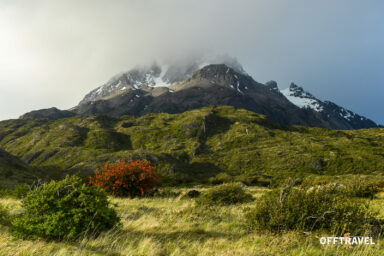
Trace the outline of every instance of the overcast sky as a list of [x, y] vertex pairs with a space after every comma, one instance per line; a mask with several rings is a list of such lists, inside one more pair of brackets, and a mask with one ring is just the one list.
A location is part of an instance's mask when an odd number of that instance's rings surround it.
[[76, 105], [87, 92], [101, 85], [114, 75], [139, 64], [144, 64], [156, 60], [182, 59], [190, 56], [210, 54], [227, 54], [237, 58], [247, 71], [258, 83], [276, 79], [280, 88], [286, 88], [293, 81], [323, 100], [329, 100], [384, 124], [384, 1], [380, 0], [233, 0], [229, 1], [221, 0], [104, 0], [65, 0], [61, 1], [45, 0], [0, 0], [0, 119], [16, 118], [27, 111], [55, 106], [62, 109], [67, 109]]

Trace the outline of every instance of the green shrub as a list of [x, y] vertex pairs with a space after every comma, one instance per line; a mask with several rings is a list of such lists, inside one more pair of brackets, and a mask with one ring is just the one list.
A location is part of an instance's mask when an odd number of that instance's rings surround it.
[[293, 180], [296, 180], [296, 185], [300, 184], [302, 182], [301, 175], [300, 176], [296, 173], [287, 171], [288, 172], [278, 172], [271, 177], [270, 176], [269, 183], [269, 187], [272, 188], [278, 188], [284, 186], [287, 182], [288, 181], [289, 182]]
[[24, 185], [19, 185], [15, 186], [11, 193], [11, 195], [15, 197], [21, 199], [19, 198], [24, 198], [30, 190], [29, 186], [26, 184], [22, 184]]
[[267, 179], [257, 175], [242, 174], [236, 175], [231, 175], [225, 172], [220, 172], [222, 173], [219, 173], [215, 176], [208, 179], [208, 182], [215, 185], [227, 183], [240, 182], [248, 186], [262, 186], [266, 187], [270, 185], [270, 180]]
[[196, 201], [197, 205], [229, 205], [233, 204], [249, 202], [253, 200], [252, 195], [246, 192], [240, 185], [233, 183], [221, 185], [220, 186], [211, 188], [204, 192], [202, 194]]
[[347, 192], [351, 194], [352, 196], [366, 198], [370, 198], [372, 199], [375, 195], [377, 193], [380, 191], [379, 186], [380, 185], [373, 181], [368, 181], [360, 179], [354, 179], [351, 184], [347, 187]]
[[169, 188], [160, 188], [162, 189], [157, 189], [153, 192], [151, 196], [161, 198], [174, 198], [178, 197], [181, 193], [182, 192], [174, 191], [173, 189]]
[[374, 198], [375, 194], [379, 192], [383, 187], [381, 180], [372, 180], [359, 176], [355, 177], [350, 177], [338, 180], [333, 179], [332, 182], [329, 178], [317, 177], [309, 176], [301, 181], [300, 187], [307, 189], [312, 187], [317, 188], [322, 186], [333, 187], [337, 188], [339, 193], [345, 193], [349, 195], [347, 196], [366, 198]]
[[7, 210], [1, 205], [0, 206], [0, 225], [8, 225], [10, 221], [9, 215]]
[[75, 176], [67, 176], [64, 180], [51, 182], [37, 187], [27, 194], [23, 201], [23, 206], [25, 210], [25, 214], [18, 216], [13, 220], [11, 229], [15, 235], [22, 237], [40, 237], [48, 239], [64, 239], [73, 240], [84, 236], [97, 235], [102, 231], [112, 228], [119, 220], [115, 210], [111, 208], [106, 194], [102, 189], [84, 184], [80, 178]]
[[4, 197], [7, 196], [8, 192], [8, 189], [4, 188], [0, 186], [0, 197]]
[[214, 177], [209, 178], [208, 181], [209, 183], [217, 185], [217, 184], [221, 184], [226, 183], [233, 182], [234, 180], [233, 176], [232, 176], [227, 173], [223, 172], [218, 174]]
[[192, 190], [188, 191], [185, 195], [186, 197], [191, 198], [196, 198], [200, 196], [201, 194], [201, 192], [196, 190]]
[[363, 234], [372, 229], [372, 223], [376, 223], [375, 214], [369, 211], [367, 206], [362, 199], [351, 198], [345, 193], [339, 193], [335, 187], [321, 187], [321, 189], [303, 189], [290, 187], [285, 189], [271, 191], [263, 195], [256, 203], [255, 207], [246, 211], [245, 217], [250, 228], [258, 230], [262, 230], [274, 232], [279, 232], [288, 230], [311, 231], [321, 229], [340, 235], [349, 232], [355, 235]]
[[0, 196], [3, 197], [9, 197], [20, 198], [18, 199], [24, 198], [29, 191], [30, 189], [28, 185], [26, 184], [22, 184], [24, 185], [16, 185], [13, 189], [9, 188], [0, 188]]
[[260, 176], [254, 175], [241, 174], [241, 175], [234, 176], [234, 181], [236, 182], [240, 182], [248, 186], [257, 186], [268, 187], [270, 184], [270, 180], [266, 178]]

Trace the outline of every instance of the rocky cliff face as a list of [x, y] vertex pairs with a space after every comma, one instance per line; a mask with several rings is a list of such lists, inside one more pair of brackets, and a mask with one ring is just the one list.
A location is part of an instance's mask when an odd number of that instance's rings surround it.
[[[102, 99], [107, 99], [133, 90], [142, 89], [147, 90], [148, 88], [162, 87], [166, 87], [174, 83], [181, 82], [189, 78], [193, 73], [207, 65], [206, 61], [186, 60], [187, 61], [171, 64], [164, 64], [160, 65], [156, 63], [150, 66], [138, 67], [123, 73], [116, 75], [103, 85], [93, 90], [89, 93], [81, 100], [80, 104], [82, 104]], [[217, 60], [231, 68], [242, 74], [246, 74], [242, 66], [234, 59], [227, 57]], [[211, 63], [216, 60], [210, 60]]]
[[27, 113], [22, 118], [48, 118], [52, 119], [76, 115], [87, 115], [102, 114], [114, 116], [127, 115], [139, 116], [144, 114], [161, 112], [172, 113], [179, 113], [189, 110], [209, 106], [228, 105], [249, 110], [263, 114], [275, 122], [282, 125], [299, 125], [339, 129], [353, 129], [378, 127], [373, 121], [354, 113], [328, 101], [321, 101], [300, 87], [292, 83], [289, 88], [280, 91], [276, 82], [272, 81], [263, 84], [257, 82], [250, 76], [237, 63], [231, 63], [232, 67], [225, 64], [213, 64], [205, 66], [199, 69], [197, 64], [178, 66], [161, 67], [155, 64], [147, 68], [137, 68], [114, 77], [110, 81], [87, 94], [79, 104], [70, 111], [44, 110]]
[[365, 128], [378, 127], [373, 121], [369, 119], [359, 115], [336, 104], [332, 102], [328, 101], [322, 101], [318, 99], [311, 94], [307, 92], [301, 87], [297, 86], [296, 84], [292, 83], [289, 88], [281, 91], [292, 103], [299, 107], [303, 109], [310, 109], [317, 112], [321, 115], [322, 119], [327, 120], [331, 123], [331, 127], [337, 127], [340, 129], [354, 129]]

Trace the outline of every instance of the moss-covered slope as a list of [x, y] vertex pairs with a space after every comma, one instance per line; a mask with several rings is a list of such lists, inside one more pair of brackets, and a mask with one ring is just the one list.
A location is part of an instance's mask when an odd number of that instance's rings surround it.
[[76, 117], [57, 120], [12, 120], [0, 122], [0, 146], [28, 163], [45, 171], [54, 177], [60, 177], [67, 173], [78, 173], [85, 175], [93, 173], [102, 163], [116, 159], [145, 158], [153, 162], [166, 176], [178, 181], [203, 181], [222, 172], [226, 172], [235, 175], [290, 175], [294, 173], [335, 174], [352, 174], [356, 173], [373, 174], [384, 173], [384, 129], [341, 131], [316, 128], [294, 127], [283, 127], [275, 125], [263, 116], [246, 110], [223, 106], [204, 108], [177, 114], [150, 114], [137, 118], [126, 116], [114, 118], [104, 116]]
[[32, 168], [26, 164], [16, 157], [12, 155], [0, 148], [0, 188], [10, 188], [17, 185], [25, 183], [30, 183], [37, 179], [40, 175]]

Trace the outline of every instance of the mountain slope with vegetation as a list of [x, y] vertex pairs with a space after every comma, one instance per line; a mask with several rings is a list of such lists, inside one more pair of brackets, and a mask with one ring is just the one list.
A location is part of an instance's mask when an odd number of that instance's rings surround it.
[[168, 182], [205, 182], [213, 178], [223, 176], [252, 177], [256, 179], [283, 176], [314, 174], [322, 175], [349, 174], [384, 174], [384, 129], [349, 130], [345, 131], [294, 126], [290, 127], [276, 125], [264, 116], [242, 109], [226, 106], [220, 106], [188, 111], [180, 114], [149, 114], [139, 117], [125, 116], [119, 117], [93, 116], [83, 117], [79, 116], [55, 120], [42, 119], [28, 120], [10, 120], [0, 122], [0, 146], [32, 166], [40, 169], [52, 177], [61, 177], [69, 173], [77, 173], [84, 176], [91, 174], [105, 162], [120, 159], [148, 159], [161, 171]]
[[12, 155], [0, 148], [0, 188], [9, 188], [19, 184], [28, 183], [32, 182], [39, 176], [37, 172], [32, 168], [16, 157]]

